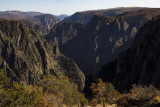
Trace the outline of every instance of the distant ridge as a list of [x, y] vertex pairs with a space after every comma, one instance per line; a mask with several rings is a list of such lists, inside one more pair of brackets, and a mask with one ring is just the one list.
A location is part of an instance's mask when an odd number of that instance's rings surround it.
[[112, 10], [116, 10], [119, 9], [117, 10], [122, 9], [137, 9], [135, 10], [140, 9], [145, 9], [150, 7], [138, 7], [134, 6], [136, 7], [132, 6], [134, 7], [117, 7], [113, 8], [101, 9], [92, 10], [80, 11], [81, 12], [90, 12], [101, 11]]
[[13, 11], [1, 11], [0, 14], [0, 18], [2, 18], [8, 20], [14, 20], [19, 21], [23, 24], [28, 26], [34, 29], [38, 34], [42, 35], [46, 35], [48, 33], [49, 29], [51, 29], [54, 25], [60, 21], [55, 15], [50, 14], [46, 14], [39, 12], [29, 11], [31, 12], [24, 12], [15, 10]]
[[[31, 11], [27, 12], [24, 12], [16, 10], [10, 11], [12, 10], [7, 10], [9, 11], [1, 11], [0, 13], [0, 17], [5, 19], [7, 18], [3, 17], [4, 13], [6, 16], [8, 14], [17, 15], [21, 18], [22, 17], [28, 18], [33, 17], [35, 16], [44, 14], [45, 13]], [[8, 17], [8, 19], [9, 19], [9, 18]]]
[[70, 17], [68, 15], [64, 14], [60, 15], [59, 15], [56, 17], [60, 20], [64, 20], [65, 18]]
[[122, 14], [126, 12], [135, 11], [146, 9], [148, 7], [119, 7], [115, 8], [105, 9], [95, 10], [91, 10], [79, 12], [77, 12], [71, 16], [64, 20], [67, 21], [79, 23], [85, 24], [89, 22], [92, 18], [94, 15], [98, 15], [111, 16], [116, 16]]

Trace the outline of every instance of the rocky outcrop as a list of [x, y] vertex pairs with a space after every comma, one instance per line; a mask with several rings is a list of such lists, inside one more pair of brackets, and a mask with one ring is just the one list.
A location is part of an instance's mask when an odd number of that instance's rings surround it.
[[48, 14], [44, 14], [42, 15], [36, 16], [32, 19], [30, 19], [34, 21], [33, 22], [34, 24], [43, 26], [48, 29], [51, 29], [55, 24], [59, 22], [59, 19], [55, 16]]
[[152, 9], [148, 10], [148, 9], [145, 11], [143, 10], [130, 13], [131, 12], [124, 13], [116, 17], [114, 16], [105, 16], [95, 15], [89, 23], [84, 25], [82, 24], [70, 22], [63, 22], [59, 23], [53, 27], [50, 33], [46, 36], [46, 40], [53, 46], [58, 45], [61, 52], [66, 56], [74, 59], [80, 68], [84, 73], [86, 75], [92, 75], [95, 79], [97, 76], [101, 66], [106, 64], [114, 60], [121, 51], [125, 50], [131, 45], [135, 35], [141, 26], [142, 26], [152, 18], [152, 16], [156, 15], [156, 14], [160, 13], [159, 9]]
[[[3, 68], [8, 77], [15, 81], [24, 81], [29, 84], [35, 84], [36, 82], [40, 80], [42, 75], [60, 73], [62, 73], [70, 78], [71, 81], [79, 85], [79, 90], [83, 90], [85, 78], [84, 75], [72, 59], [67, 58], [60, 54], [54, 54], [52, 49], [44, 39], [40, 36], [36, 34], [34, 30], [25, 26], [18, 22], [14, 21], [9, 21], [1, 19], [0, 20], [0, 67]], [[60, 63], [58, 59], [60, 57], [62, 58], [60, 59], [66, 58], [65, 62]]]
[[60, 71], [66, 76], [70, 78], [71, 82], [75, 83], [80, 87], [78, 87], [80, 91], [82, 91], [85, 85], [85, 77], [84, 75], [77, 65], [74, 61], [73, 59], [65, 57], [66, 56], [61, 55], [61, 56], [56, 57], [56, 59], [58, 62], [59, 68], [60, 66]]
[[49, 45], [56, 46], [63, 46], [64, 44], [68, 44], [72, 39], [76, 38], [76, 36], [80, 34], [82, 31], [84, 27], [84, 25], [83, 24], [68, 22], [63, 23], [65, 22], [61, 22], [57, 24], [51, 29], [51, 30], [47, 36], [44, 38], [51, 44]]
[[160, 70], [160, 66], [159, 68], [160, 60], [160, 48], [159, 50], [160, 42], [160, 17], [157, 17], [155, 18], [146, 24], [139, 30], [133, 43], [130, 48], [123, 52], [119, 54], [115, 61], [112, 62], [102, 67], [100, 72], [99, 73], [99, 77], [100, 77], [105, 81], [109, 81], [113, 83], [117, 89], [122, 90], [120, 91], [128, 90], [133, 84], [152, 85], [157, 86], [155, 87], [160, 88], [160, 82], [159, 84], [160, 78], [159, 79]]
[[36, 33], [37, 33], [42, 36], [44, 36], [48, 34], [50, 30], [43, 26], [42, 25], [34, 24], [33, 21], [29, 20], [20, 20], [21, 23], [29, 27], [34, 29]]
[[55, 17], [55, 16], [48, 14], [42, 14], [44, 15], [33, 16], [35, 17], [24, 20], [19, 20], [21, 23], [25, 25], [34, 29], [38, 34], [43, 36], [49, 33], [50, 29], [57, 23], [60, 21], [60, 20]]

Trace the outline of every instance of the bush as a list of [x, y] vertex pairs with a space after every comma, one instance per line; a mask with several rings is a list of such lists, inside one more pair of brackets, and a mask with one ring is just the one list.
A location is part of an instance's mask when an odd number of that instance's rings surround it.
[[83, 94], [78, 92], [77, 86], [73, 83], [70, 82], [69, 78], [61, 74], [55, 76], [51, 75], [48, 75], [44, 76], [36, 86], [30, 85], [28, 85], [24, 82], [15, 82], [11, 83], [9, 78], [6, 76], [2, 70], [0, 70], [0, 107], [7, 106], [19, 106], [17, 107], [23, 106], [36, 107], [41, 106], [45, 107], [52, 106], [62, 106], [62, 104], [65, 104], [69, 106], [72, 105], [76, 104], [76, 105], [80, 104], [85, 105], [83, 104], [87, 104], [87, 101]]
[[70, 105], [77, 104], [81, 102], [81, 103], [86, 104], [87, 102], [87, 101], [84, 96], [84, 95], [78, 92], [77, 86], [73, 83], [70, 82], [69, 78], [63, 75], [58, 75], [54, 76], [52, 75], [48, 75], [44, 77], [38, 84], [38, 86], [43, 88], [43, 93], [45, 94], [45, 98], [50, 100], [47, 100], [48, 103], [56, 102], [55, 101], [60, 103], [63, 104]]
[[107, 103], [112, 104], [114, 103], [117, 98], [120, 94], [114, 87], [111, 83], [105, 83], [105, 87], [104, 96]]
[[128, 94], [125, 94], [118, 98], [117, 103], [120, 106], [148, 106], [152, 104], [155, 104], [160, 103], [160, 91], [154, 87], [152, 86], [147, 87], [145, 86], [137, 85], [133, 85], [132, 88]]
[[91, 88], [92, 91], [92, 95], [91, 104], [95, 106], [96, 105], [101, 103], [106, 104], [104, 103], [108, 103], [112, 104], [120, 94], [119, 92], [115, 90], [114, 86], [110, 83], [102, 83], [104, 82], [100, 79], [102, 78], [98, 78], [96, 83], [92, 83], [90, 88]]
[[42, 96], [42, 92], [40, 88], [31, 86], [32, 85], [25, 85], [27, 84], [23, 82], [17, 83], [19, 82], [12, 82], [14, 83], [10, 84], [10, 79], [6, 76], [2, 70], [0, 72], [0, 87], [1, 85], [0, 90], [0, 106], [39, 106], [37, 105], [41, 104], [43, 98]]
[[0, 88], [8, 88], [6, 87], [10, 86], [10, 79], [4, 74], [3, 70], [0, 70]]

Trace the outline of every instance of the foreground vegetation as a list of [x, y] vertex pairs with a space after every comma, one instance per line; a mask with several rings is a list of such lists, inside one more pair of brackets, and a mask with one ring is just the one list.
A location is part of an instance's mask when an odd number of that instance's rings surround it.
[[[84, 96], [82, 93], [78, 92], [77, 86], [73, 83], [70, 82], [69, 78], [61, 74], [43, 76], [41, 80], [35, 85], [28, 85], [24, 82], [11, 82], [9, 78], [6, 76], [2, 70], [0, 70], [0, 105], [1, 107], [6, 106], [18, 106], [18, 107], [22, 106], [37, 107], [41, 106], [46, 107], [62, 107], [62, 103], [70, 107], [72, 105], [77, 105], [81, 106], [88, 105], [88, 101]], [[114, 87], [111, 83], [103, 83], [102, 79], [97, 79], [97, 83], [92, 83], [90, 89], [92, 90], [92, 94], [90, 99], [89, 100], [89, 105], [94, 106], [98, 104], [100, 104], [104, 106], [107, 104], [118, 104], [116, 105], [121, 107], [132, 106], [147, 106], [156, 104], [160, 103], [160, 92], [159, 90], [152, 86], [144, 87], [146, 86], [137, 85], [133, 85], [132, 89], [127, 93], [123, 94], [120, 94]]]
[[47, 75], [43, 77], [41, 81], [34, 86], [32, 85], [27, 85], [26, 83], [22, 82], [11, 82], [9, 78], [5, 75], [3, 71], [1, 69], [0, 74], [0, 105], [1, 107], [8, 106], [12, 106], [19, 107], [24, 106], [35, 107], [39, 106], [44, 107], [57, 107], [57, 106], [61, 107], [63, 103], [64, 104], [69, 106], [70, 105], [78, 104], [79, 103], [83, 104], [87, 104], [87, 100], [85, 99], [84, 95], [78, 92], [77, 86], [69, 81], [69, 79], [61, 74], [55, 76], [53, 75]]
[[117, 90], [115, 90], [114, 86], [110, 83], [103, 83], [101, 79], [97, 79], [97, 81], [96, 83], [92, 83], [90, 89], [91, 87], [92, 92], [92, 96], [90, 100], [90, 105], [95, 106], [98, 104], [100, 104], [104, 106], [105, 107], [106, 104], [116, 104], [118, 106], [122, 107], [135, 106], [139, 107], [148, 106], [160, 103], [160, 91], [154, 87], [152, 86], [148, 86], [148, 87], [140, 85], [133, 85], [129, 92], [127, 93], [120, 94]]

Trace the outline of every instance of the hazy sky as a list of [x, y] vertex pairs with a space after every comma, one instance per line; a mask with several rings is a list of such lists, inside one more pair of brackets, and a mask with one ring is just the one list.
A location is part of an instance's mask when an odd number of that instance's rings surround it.
[[133, 6], [146, 7], [160, 7], [160, 0], [0, 0], [0, 11], [12, 10], [29, 11], [37, 11], [45, 13], [49, 13], [57, 15], [62, 14], [66, 14], [70, 15], [78, 11], [93, 10], [100, 9], [104, 9], [118, 7], [129, 7]]

